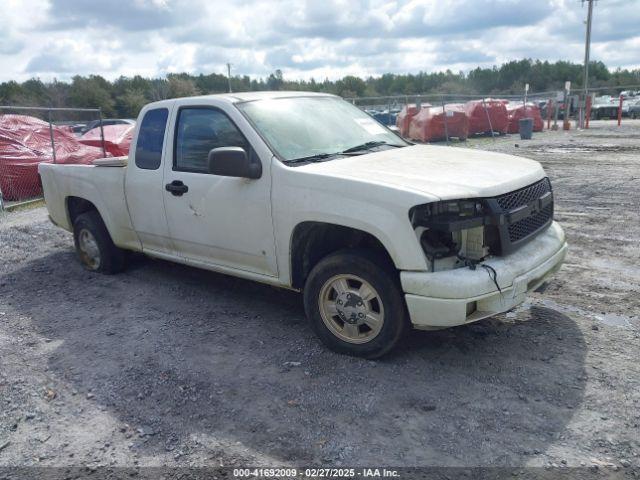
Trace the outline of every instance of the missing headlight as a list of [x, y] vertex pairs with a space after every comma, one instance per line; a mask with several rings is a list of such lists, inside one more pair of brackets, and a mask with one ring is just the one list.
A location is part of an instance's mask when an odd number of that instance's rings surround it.
[[[433, 269], [436, 260], [454, 257], [472, 260], [481, 260], [489, 253], [485, 241], [485, 206], [483, 200], [479, 199], [436, 202], [417, 206], [411, 209], [409, 213], [410, 219], [419, 236], [421, 246]], [[452, 269], [455, 264], [448, 263]]]
[[420, 242], [424, 252], [430, 260], [440, 259], [455, 255], [457, 254], [458, 248], [457, 244], [453, 240], [452, 232], [446, 232], [435, 230], [425, 230], [420, 237]]

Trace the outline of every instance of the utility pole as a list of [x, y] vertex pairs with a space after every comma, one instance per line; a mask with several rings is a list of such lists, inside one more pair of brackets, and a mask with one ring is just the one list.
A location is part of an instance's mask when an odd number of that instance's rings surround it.
[[[588, 13], [586, 27], [585, 49], [584, 72], [583, 87], [584, 85], [584, 105], [586, 106], [588, 91], [589, 59], [590, 53], [591, 31], [592, 19], [593, 11], [593, 7], [595, 0], [582, 0], [584, 6], [584, 1], [588, 1]], [[581, 105], [580, 127], [583, 128], [584, 126], [584, 111]]]
[[231, 75], [230, 73], [232, 64], [231, 63], [227, 63], [226, 66], [227, 66], [228, 82], [228, 92], [230, 93], [232, 92], [231, 83]]

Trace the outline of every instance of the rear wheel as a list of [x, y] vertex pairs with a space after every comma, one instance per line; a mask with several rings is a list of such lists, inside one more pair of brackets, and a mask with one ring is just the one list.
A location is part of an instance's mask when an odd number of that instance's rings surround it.
[[125, 251], [115, 246], [105, 225], [102, 219], [97, 211], [91, 211], [79, 215], [74, 222], [74, 240], [77, 254], [81, 263], [86, 270], [99, 272], [109, 274], [117, 273], [123, 270], [125, 265]]
[[406, 329], [408, 321], [402, 293], [395, 270], [384, 259], [365, 251], [353, 250], [333, 254], [320, 261], [312, 270], [306, 283], [304, 293], [305, 309], [315, 331], [322, 341], [332, 350], [340, 353], [369, 358], [376, 358], [382, 356], [394, 347]]

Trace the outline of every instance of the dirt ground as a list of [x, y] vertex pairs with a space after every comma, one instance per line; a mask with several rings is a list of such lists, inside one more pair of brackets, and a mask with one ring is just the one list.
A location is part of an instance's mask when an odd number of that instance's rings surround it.
[[213, 273], [139, 257], [123, 275], [105, 276], [86, 273], [75, 259], [71, 236], [50, 224], [43, 207], [6, 214], [0, 221], [0, 466], [48, 465], [189, 466], [301, 465], [448, 466], [612, 466], [627, 472], [640, 467], [640, 268], [640, 121], [626, 121], [620, 129], [611, 121], [598, 121], [587, 131], [537, 133], [530, 142], [511, 136], [470, 140], [462, 146], [508, 152], [541, 160], [551, 178], [556, 195], [557, 217], [566, 230], [571, 249], [564, 267], [544, 294], [533, 294], [527, 303], [513, 312], [468, 326], [436, 332], [413, 332], [395, 353], [377, 362], [335, 355], [323, 348], [306, 324], [300, 295]]

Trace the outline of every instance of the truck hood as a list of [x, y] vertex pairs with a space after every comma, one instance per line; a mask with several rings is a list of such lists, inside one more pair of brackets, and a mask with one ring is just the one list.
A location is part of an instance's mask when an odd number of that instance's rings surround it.
[[544, 171], [538, 162], [520, 157], [504, 154], [464, 148], [427, 145], [416, 145], [407, 147], [390, 149], [363, 155], [310, 164], [296, 168], [306, 172], [392, 187], [404, 190], [428, 194], [444, 200], [452, 199], [495, 196], [524, 187], [544, 177]]

